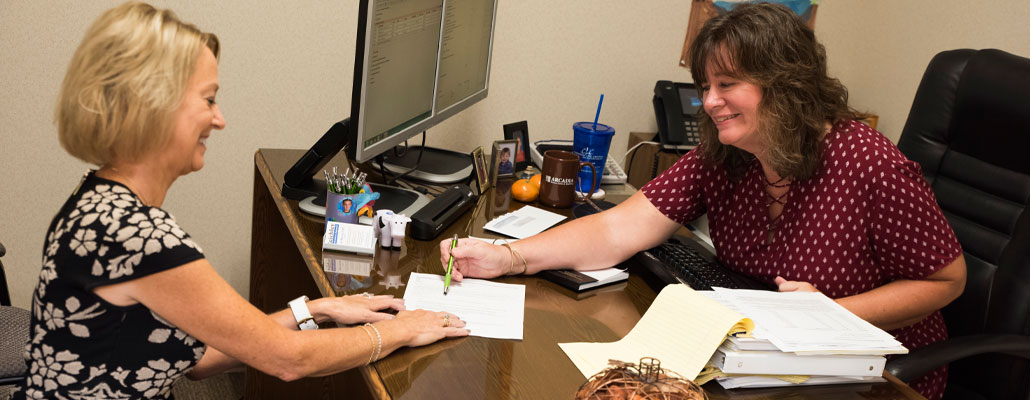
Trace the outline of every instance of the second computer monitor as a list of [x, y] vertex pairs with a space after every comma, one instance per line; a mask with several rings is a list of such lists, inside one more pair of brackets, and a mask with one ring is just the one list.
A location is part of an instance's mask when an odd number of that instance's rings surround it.
[[429, 128], [486, 97], [488, 87], [496, 0], [368, 0], [361, 3], [355, 64], [354, 88], [350, 121], [354, 142], [348, 144], [348, 155], [358, 162], [365, 162]]

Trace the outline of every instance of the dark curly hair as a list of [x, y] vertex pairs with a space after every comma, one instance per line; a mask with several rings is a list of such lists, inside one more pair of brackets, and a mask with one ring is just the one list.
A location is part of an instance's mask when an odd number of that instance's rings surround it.
[[[779, 175], [797, 180], [810, 178], [820, 164], [820, 142], [827, 124], [841, 120], [862, 118], [863, 114], [848, 106], [848, 92], [840, 81], [827, 75], [825, 49], [816, 39], [814, 34], [793, 11], [783, 5], [768, 3], [740, 4], [726, 14], [715, 17], [706, 22], [689, 49], [691, 73], [698, 87], [707, 88], [708, 68], [762, 87], [762, 97], [758, 109], [759, 132], [766, 137], [769, 147], [766, 160]], [[698, 114], [701, 130], [700, 157], [707, 162], [725, 165], [732, 176], [739, 176], [755, 157], [748, 152], [719, 142], [717, 130], [709, 115], [702, 111]]]

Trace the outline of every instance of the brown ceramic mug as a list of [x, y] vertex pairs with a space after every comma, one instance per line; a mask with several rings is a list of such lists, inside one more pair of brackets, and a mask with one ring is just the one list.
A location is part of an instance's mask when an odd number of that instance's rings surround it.
[[572, 205], [576, 196], [575, 191], [577, 175], [582, 167], [589, 167], [593, 178], [594, 185], [587, 196], [588, 197], [594, 193], [598, 180], [597, 171], [592, 163], [582, 162], [577, 154], [571, 152], [559, 150], [547, 150], [544, 155], [542, 170], [541, 185], [539, 195], [539, 203], [556, 208], [566, 208]]

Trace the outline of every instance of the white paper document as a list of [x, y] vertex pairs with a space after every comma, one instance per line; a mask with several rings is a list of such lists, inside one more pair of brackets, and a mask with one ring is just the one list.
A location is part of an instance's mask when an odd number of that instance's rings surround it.
[[903, 354], [909, 352], [888, 333], [863, 320], [820, 292], [779, 292], [715, 288], [717, 295], [714, 299], [752, 319], [756, 323], [755, 338], [767, 339], [782, 351], [803, 354]]
[[444, 277], [440, 275], [417, 273], [412, 272], [404, 296], [406, 309], [422, 309], [434, 311], [446, 311], [457, 316], [466, 323], [471, 335], [492, 338], [521, 340], [523, 336], [525, 289], [524, 285], [498, 283], [485, 280], [467, 278], [459, 282], [452, 280], [447, 295], [443, 294]]
[[617, 276], [627, 272], [623, 269], [616, 268], [612, 267], [598, 270], [586, 271], [578, 271], [581, 273], [595, 279], [599, 282], [607, 282]]
[[538, 208], [530, 206], [524, 206], [516, 211], [496, 217], [485, 225], [484, 229], [504, 235], [516, 238], [521, 239], [540, 233], [565, 219], [567, 217]]

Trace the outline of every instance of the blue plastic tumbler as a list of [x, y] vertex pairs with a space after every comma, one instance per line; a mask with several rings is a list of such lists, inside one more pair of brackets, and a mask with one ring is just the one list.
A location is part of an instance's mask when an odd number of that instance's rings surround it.
[[[574, 137], [574, 152], [579, 156], [581, 161], [592, 163], [598, 172], [597, 178], [600, 179], [604, 170], [611, 141], [615, 133], [614, 128], [605, 124], [589, 122], [578, 122], [573, 125]], [[593, 177], [589, 168], [584, 167], [579, 172], [579, 178], [576, 190], [583, 193], [589, 193], [594, 186]]]

